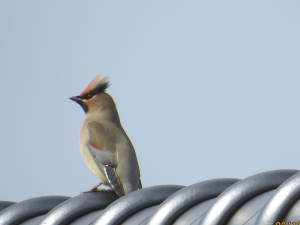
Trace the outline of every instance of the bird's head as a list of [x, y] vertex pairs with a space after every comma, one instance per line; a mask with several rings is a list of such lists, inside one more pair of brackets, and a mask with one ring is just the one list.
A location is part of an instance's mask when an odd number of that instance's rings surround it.
[[115, 105], [112, 99], [109, 95], [105, 93], [105, 91], [109, 86], [109, 78], [105, 77], [101, 74], [96, 76], [93, 79], [83, 91], [80, 95], [76, 96], [70, 97], [70, 99], [78, 103], [83, 109], [86, 114], [89, 112], [102, 110], [100, 109], [102, 108], [111, 105], [115, 107]]

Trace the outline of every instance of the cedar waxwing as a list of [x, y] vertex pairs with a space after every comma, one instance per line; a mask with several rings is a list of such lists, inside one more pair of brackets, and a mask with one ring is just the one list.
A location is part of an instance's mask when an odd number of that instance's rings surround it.
[[113, 98], [105, 92], [109, 85], [108, 77], [103, 78], [102, 75], [98, 75], [93, 79], [80, 95], [69, 98], [78, 103], [83, 109], [86, 114], [86, 116], [81, 128], [80, 135], [80, 149], [83, 157], [90, 170], [101, 180], [101, 183], [97, 185], [87, 192], [97, 191], [100, 185], [104, 184], [114, 189], [118, 196], [120, 197], [138, 189], [142, 188], [138, 163], [134, 148], [129, 138], [125, 132], [120, 122], [119, 116]]

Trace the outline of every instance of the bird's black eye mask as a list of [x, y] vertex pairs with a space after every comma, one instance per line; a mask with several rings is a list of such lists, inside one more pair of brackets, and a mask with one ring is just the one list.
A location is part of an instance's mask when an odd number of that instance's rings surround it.
[[72, 97], [70, 99], [78, 103], [83, 109], [86, 114], [88, 112], [88, 108], [87, 104], [82, 101], [84, 100], [88, 100], [92, 98], [95, 95], [105, 91], [109, 86], [109, 82], [105, 82], [100, 84], [99, 85], [88, 93], [82, 96], [78, 96]]
[[94, 94], [90, 92], [89, 93], [83, 96], [75, 96], [83, 100], [88, 100], [92, 98], [95, 94]]
[[105, 91], [109, 86], [109, 82], [104, 82], [106, 83], [102, 83], [100, 84], [95, 88], [85, 95], [83, 96], [76, 96], [82, 99], [87, 100], [91, 99], [93, 96], [102, 92], [106, 92]]

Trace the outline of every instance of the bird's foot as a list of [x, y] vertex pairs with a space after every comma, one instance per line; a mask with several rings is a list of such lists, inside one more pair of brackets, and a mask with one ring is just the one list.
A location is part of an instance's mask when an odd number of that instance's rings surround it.
[[88, 190], [84, 191], [83, 190], [80, 194], [88, 193], [101, 191], [104, 189], [99, 189], [97, 188], [103, 184], [102, 182], [96, 185], [92, 188]]

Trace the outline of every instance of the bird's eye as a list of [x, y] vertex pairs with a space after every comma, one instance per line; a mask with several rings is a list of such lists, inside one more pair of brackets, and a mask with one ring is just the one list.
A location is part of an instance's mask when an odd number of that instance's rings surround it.
[[87, 97], [87, 99], [90, 99], [94, 96], [92, 94], [88, 94]]

